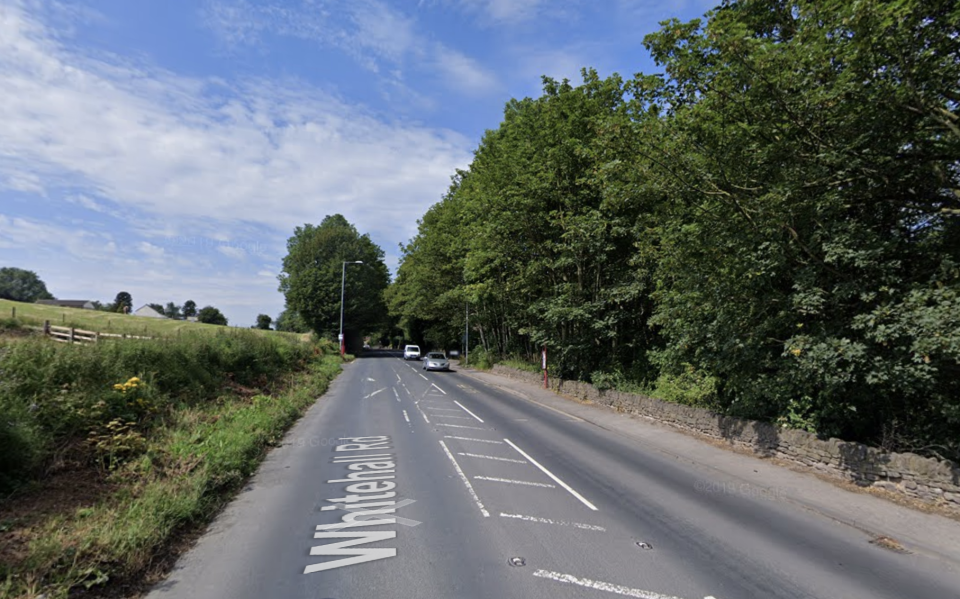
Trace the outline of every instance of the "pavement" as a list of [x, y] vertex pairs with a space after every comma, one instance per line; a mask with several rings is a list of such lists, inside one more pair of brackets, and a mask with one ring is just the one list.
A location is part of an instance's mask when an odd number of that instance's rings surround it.
[[[579, 598], [628, 596], [644, 599], [940, 599], [960, 596], [959, 523], [855, 493], [746, 455], [730, 452], [656, 424], [573, 402], [533, 385], [455, 366], [453, 372], [423, 372], [421, 363], [401, 360], [399, 353], [375, 352], [352, 362], [268, 456], [257, 473], [148, 597], [152, 599], [357, 598]], [[877, 535], [890, 536], [906, 549], [872, 543]]]

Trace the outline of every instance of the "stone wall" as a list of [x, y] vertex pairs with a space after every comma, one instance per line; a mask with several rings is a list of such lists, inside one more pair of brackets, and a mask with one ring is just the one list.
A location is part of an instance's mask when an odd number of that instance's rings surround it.
[[[960, 468], [952, 462], [923, 457], [910, 453], [888, 453], [864, 445], [831, 438], [824, 440], [804, 431], [779, 428], [772, 424], [723, 416], [704, 409], [676, 404], [636, 394], [613, 391], [599, 391], [587, 383], [554, 379], [549, 382], [552, 390], [563, 395], [611, 408], [617, 412], [647, 417], [678, 428], [711, 438], [722, 440], [750, 449], [764, 456], [780, 458], [811, 467], [827, 474], [851, 480], [862, 486], [873, 486], [960, 511]], [[542, 386], [542, 375], [497, 365], [493, 369], [493, 373]]]

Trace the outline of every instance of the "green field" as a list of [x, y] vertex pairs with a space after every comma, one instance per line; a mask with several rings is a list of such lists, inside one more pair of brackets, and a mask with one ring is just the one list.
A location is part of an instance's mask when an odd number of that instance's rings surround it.
[[[92, 310], [79, 309], [10, 301], [0, 299], [0, 318], [4, 319], [14, 317], [22, 323], [32, 326], [42, 326], [45, 321], [49, 320], [51, 325], [71, 327], [104, 333], [139, 335], [154, 337], [174, 337], [188, 333], [213, 334], [225, 334], [236, 329], [223, 326], [176, 320], [151, 318]], [[300, 334], [252, 329], [260, 333], [285, 336], [291, 338], [302, 338]]]

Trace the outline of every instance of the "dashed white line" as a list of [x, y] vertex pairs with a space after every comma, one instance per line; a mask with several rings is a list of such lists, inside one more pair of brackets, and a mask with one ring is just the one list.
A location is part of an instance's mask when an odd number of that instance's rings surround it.
[[524, 521], [548, 524], [552, 524], [562, 526], [570, 526], [581, 529], [602, 532], [607, 532], [604, 527], [593, 525], [574, 522], [556, 521], [550, 519], [516, 514], [499, 513], [501, 517], [519, 519]]
[[494, 460], [515, 463], [524, 464], [528, 463], [526, 461], [514, 459], [483, 455], [479, 454], [465, 453], [460, 452], [458, 455], [469, 457]]
[[463, 425], [445, 424], [438, 424], [435, 426], [443, 426], [452, 428], [456, 428], [476, 430], [488, 430], [480, 427], [467, 426]]
[[398, 382], [401, 382], [401, 378], [399, 374], [395, 372], [396, 377], [397, 375]]
[[421, 373], [417, 373], [425, 380], [429, 380], [428, 377], [427, 377]]
[[459, 436], [444, 436], [444, 438], [454, 439], [459, 440], [476, 442], [494, 444], [503, 444], [503, 441], [493, 440], [481, 439], [461, 437]]
[[479, 422], [483, 423], [484, 421], [477, 416], [464, 406], [458, 401], [454, 399], [454, 403], [455, 403]]
[[494, 477], [478, 476], [472, 477], [477, 480], [482, 480], [514, 484], [547, 488], [556, 488], [555, 485], [545, 483], [541, 483], [508, 479]]
[[410, 423], [410, 419], [406, 410], [403, 410], [403, 415], [406, 421], [406, 422]]
[[392, 389], [395, 395], [397, 401], [399, 402], [401, 401], [400, 398], [399, 394], [396, 389], [397, 388], [394, 388]]
[[453, 464], [457, 473], [466, 486], [469, 493], [479, 508], [484, 517], [489, 517], [489, 513], [483, 505], [469, 480], [463, 472], [453, 455], [447, 447], [442, 438], [439, 442], [446, 454]]
[[382, 388], [364, 397], [364, 399], [366, 399], [372, 397], [385, 390], [386, 390], [386, 388]]
[[505, 438], [504, 441], [516, 450], [528, 460], [574, 496], [590, 509], [597, 512], [598, 508], [543, 466], [509, 440]]
[[609, 592], [625, 596], [643, 599], [680, 599], [680, 598], [649, 591], [631, 588], [619, 585], [584, 578], [580, 578], [567, 574], [542, 570], [537, 570], [532, 574], [537, 577], [545, 578], [559, 582], [573, 584], [592, 589]]
[[[445, 395], [446, 395], [446, 392], [444, 391], [434, 383], [431, 383], [431, 385]], [[425, 376], [424, 378], [426, 378]]]
[[424, 411], [420, 409], [419, 406], [417, 406], [418, 410], [421, 414], [423, 418], [427, 424], [431, 424], [427, 416]]

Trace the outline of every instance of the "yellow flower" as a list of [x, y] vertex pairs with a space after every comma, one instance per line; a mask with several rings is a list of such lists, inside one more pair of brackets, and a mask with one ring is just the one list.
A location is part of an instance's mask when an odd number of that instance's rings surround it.
[[793, 348], [790, 353], [794, 355], [795, 356], [800, 356], [802, 352], [803, 351], [799, 348]]

